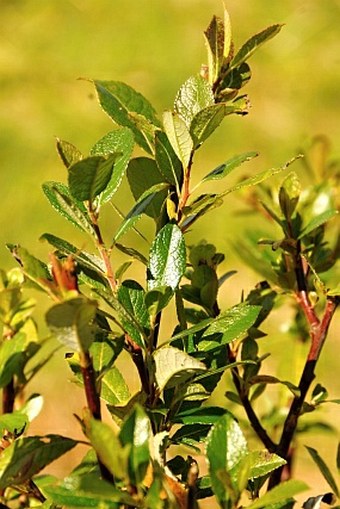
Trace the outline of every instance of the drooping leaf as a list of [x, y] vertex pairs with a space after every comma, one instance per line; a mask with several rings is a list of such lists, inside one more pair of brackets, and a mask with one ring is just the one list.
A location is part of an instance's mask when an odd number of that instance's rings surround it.
[[231, 63], [231, 69], [240, 66], [244, 62], [249, 59], [252, 54], [264, 43], [272, 38], [279, 33], [283, 25], [281, 24], [275, 24], [270, 26], [258, 33], [253, 36], [242, 46], [233, 59]]
[[152, 435], [150, 421], [142, 406], [136, 404], [133, 410], [128, 416], [123, 423], [119, 435], [120, 440], [123, 445], [129, 449], [128, 464], [128, 469], [130, 482], [135, 486], [137, 486], [144, 480], [150, 459], [149, 443]]
[[77, 162], [83, 158], [82, 153], [71, 143], [57, 138], [56, 143], [57, 152], [59, 156], [66, 168]]
[[159, 390], [163, 390], [166, 386], [168, 388], [173, 387], [188, 380], [195, 374], [205, 371], [206, 367], [203, 363], [184, 352], [172, 346], [163, 346], [154, 352], [153, 357], [155, 365], [155, 376]]
[[213, 490], [218, 500], [221, 505], [231, 497], [230, 489], [235, 490], [235, 484], [237, 469], [241, 462], [246, 456], [248, 452], [247, 443], [245, 438], [238, 423], [230, 413], [226, 413], [213, 426], [207, 438], [207, 443], [206, 452], [209, 465], [209, 472]]
[[12, 485], [18, 485], [30, 479], [39, 472], [46, 466], [64, 454], [77, 445], [77, 441], [57, 435], [47, 435], [43, 437], [38, 436], [19, 438], [2, 451], [0, 458], [0, 490]]
[[276, 504], [283, 502], [290, 499], [299, 493], [300, 493], [309, 489], [308, 485], [301, 481], [297, 480], [288, 480], [276, 486], [249, 505], [246, 509], [258, 509], [263, 508], [272, 507]]
[[104, 191], [112, 180], [113, 171], [117, 155], [113, 154], [106, 158], [102, 156], [92, 156], [85, 158], [69, 167], [68, 172], [68, 181], [70, 192], [77, 200], [84, 201], [93, 201], [95, 197]]
[[122, 180], [132, 154], [134, 143], [134, 138], [131, 130], [125, 127], [120, 129], [109, 132], [94, 145], [90, 152], [91, 155], [107, 156], [109, 154], [116, 154], [116, 158], [112, 174], [109, 182], [99, 198], [101, 203], [105, 203], [111, 199], [119, 187]]
[[306, 236], [308, 235], [314, 230], [320, 226], [324, 224], [337, 215], [338, 215], [338, 211], [335, 209], [330, 209], [313, 218], [303, 229], [301, 233], [298, 238], [301, 239]]
[[140, 261], [143, 265], [147, 266], [148, 262], [144, 255], [135, 249], [121, 244], [116, 242], [115, 247], [128, 256], [136, 260]]
[[[113, 239], [115, 243], [131, 228], [132, 228], [143, 212], [146, 212], [149, 206], [154, 203], [157, 195], [169, 187], [167, 183], [159, 183], [161, 184], [156, 184], [146, 191], [140, 196], [135, 204], [119, 227]], [[164, 192], [162, 194], [161, 201], [163, 198]]]
[[183, 168], [187, 168], [189, 164], [194, 146], [189, 130], [186, 124], [180, 116], [176, 113], [169, 111], [165, 111], [163, 115], [163, 123], [165, 132], [174, 151], [181, 162], [183, 166]]
[[[152, 199], [148, 197], [150, 188], [156, 185], [164, 184], [164, 177], [160, 172], [154, 159], [143, 157], [139, 157], [130, 160], [127, 172], [127, 176], [131, 191], [136, 201], [137, 201], [144, 195], [142, 199], [142, 206], [145, 200], [151, 199], [149, 205], [145, 208], [144, 212], [151, 217], [157, 220], [160, 217], [163, 204], [167, 196], [167, 192], [165, 188], [163, 192], [158, 191], [157, 196]], [[145, 196], [144, 193], [148, 193]]]
[[184, 122], [189, 130], [193, 117], [202, 110], [214, 104], [214, 97], [211, 86], [209, 84], [204, 78], [198, 75], [189, 78], [180, 88], [176, 96], [174, 106], [175, 111]]
[[212, 171], [205, 176], [202, 180], [202, 182], [213, 180], [219, 180], [227, 176], [235, 169], [243, 164], [244, 162], [249, 161], [258, 156], [258, 152], [247, 152], [233, 157], [224, 163], [220, 165]]
[[77, 200], [71, 195], [68, 187], [60, 182], [45, 182], [42, 187], [44, 193], [52, 206], [57, 212], [82, 231], [92, 234], [93, 230], [89, 216], [85, 207], [81, 201]]
[[46, 321], [51, 331], [59, 341], [68, 347], [78, 352], [87, 352], [94, 339], [95, 333], [95, 327], [93, 322], [97, 309], [97, 302], [89, 300], [83, 297], [77, 297], [55, 305], [46, 313]]
[[329, 468], [317, 451], [317, 450], [311, 447], [305, 446], [308, 452], [315, 463], [318, 467], [321, 473], [328, 484], [331, 488], [334, 493], [339, 497], [340, 496], [340, 492], [337, 484]]
[[151, 247], [149, 263], [150, 277], [148, 281], [149, 289], [154, 289], [158, 287], [168, 286], [175, 290], [184, 274], [186, 267], [186, 251], [184, 238], [182, 233], [176, 224], [167, 224], [159, 231]]
[[147, 99], [145, 99], [142, 95], [126, 84], [118, 81], [94, 81], [100, 103], [104, 111], [119, 125], [130, 128], [134, 135], [137, 144], [141, 146], [145, 151], [150, 152], [150, 145], [154, 141], [145, 137], [145, 133], [140, 130], [133, 118], [129, 113], [136, 113], [146, 118], [152, 124], [158, 127], [160, 126], [154, 109]]
[[181, 163], [168, 139], [166, 135], [163, 131], [158, 130], [155, 135], [155, 159], [159, 170], [166, 180], [166, 181], [175, 186], [178, 193], [183, 179], [183, 168]]
[[[208, 27], [204, 33], [208, 56], [209, 82], [212, 85], [217, 80], [223, 63], [226, 50], [229, 55], [230, 44], [230, 38], [229, 36], [230, 32], [227, 32], [227, 40], [225, 45], [225, 28], [223, 20], [214, 15]], [[229, 38], [229, 44], [227, 43]]]

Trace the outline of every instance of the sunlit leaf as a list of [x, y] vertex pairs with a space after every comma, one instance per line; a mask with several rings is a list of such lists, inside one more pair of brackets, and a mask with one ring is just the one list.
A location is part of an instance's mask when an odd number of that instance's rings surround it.
[[153, 359], [155, 364], [155, 374], [157, 383], [160, 390], [163, 390], [167, 385], [167, 388], [175, 386], [191, 378], [195, 373], [199, 373], [206, 370], [206, 366], [201, 362], [182, 351], [172, 346], [164, 346], [155, 351], [153, 355]]
[[59, 156], [66, 168], [77, 162], [83, 158], [82, 153], [71, 143], [57, 138], [56, 145], [57, 151]]
[[257, 509], [269, 507], [273, 506], [276, 504], [290, 499], [299, 493], [300, 493], [309, 489], [308, 485], [301, 481], [297, 480], [288, 480], [276, 486], [249, 505], [246, 509]]
[[188, 167], [191, 157], [194, 145], [188, 127], [179, 115], [170, 111], [166, 111], [163, 115], [163, 121], [164, 129], [174, 151], [181, 162], [184, 168]]
[[235, 169], [241, 165], [245, 162], [250, 160], [258, 156], [258, 152], [248, 152], [233, 157], [224, 163], [220, 165], [208, 174], [202, 179], [202, 183], [211, 180], [219, 180], [226, 177], [228, 175]]
[[180, 88], [176, 96], [174, 107], [175, 111], [185, 123], [189, 129], [190, 128], [191, 122], [195, 115], [204, 109], [214, 104], [214, 96], [210, 85], [202, 76], [197, 75], [189, 78]]
[[277, 24], [270, 26], [258, 33], [251, 37], [241, 48], [237, 53], [233, 59], [231, 63], [231, 68], [237, 67], [244, 62], [264, 43], [272, 38], [279, 33], [283, 25], [281, 24]]

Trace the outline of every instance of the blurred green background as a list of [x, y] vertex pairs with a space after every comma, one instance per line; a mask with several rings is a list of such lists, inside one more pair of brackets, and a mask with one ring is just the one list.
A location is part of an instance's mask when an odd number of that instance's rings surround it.
[[[112, 124], [96, 103], [91, 82], [76, 80], [81, 77], [125, 81], [149, 98], [159, 112], [170, 107], [179, 86], [207, 60], [202, 34], [213, 14], [222, 15], [220, 0], [49, 0], [0, 0], [0, 141], [1, 167], [0, 178], [1, 200], [0, 266], [8, 268], [14, 265], [5, 249], [5, 242], [20, 243], [36, 254], [47, 253], [48, 248], [39, 244], [38, 237], [46, 231], [77, 240], [81, 248], [83, 240], [51, 210], [41, 191], [41, 184], [46, 180], [65, 180], [66, 175], [54, 148], [56, 136], [72, 142], [86, 154], [94, 142], [112, 128]], [[256, 53], [250, 60], [253, 77], [246, 90], [250, 97], [252, 107], [249, 116], [227, 118], [218, 132], [208, 141], [197, 159], [197, 179], [233, 154], [256, 149], [262, 154], [246, 170], [260, 170], [280, 165], [293, 156], [317, 134], [327, 135], [333, 144], [333, 157], [340, 157], [339, 93], [340, 89], [340, 4], [338, 0], [228, 0], [226, 4], [231, 16], [236, 47], [240, 46], [249, 36], [273, 23], [286, 23], [281, 33]], [[243, 225], [242, 219], [234, 220], [233, 211], [239, 206], [237, 200], [230, 199], [217, 216], [207, 215], [202, 222], [197, 237], [209, 235], [209, 239], [217, 243], [219, 250], [228, 251], [227, 237]], [[334, 327], [332, 337], [326, 347], [320, 372], [329, 372], [329, 379], [334, 381], [333, 374], [339, 366], [334, 351], [337, 347]], [[73, 415], [72, 403], [58, 407], [58, 420], [55, 416], [57, 403], [46, 403], [45, 418], [58, 433], [67, 432], [56, 425], [62, 416]], [[238, 299], [242, 286], [248, 290], [257, 278], [245, 269], [227, 298], [229, 306]], [[128, 192], [125, 186], [119, 199], [126, 213]], [[57, 383], [61, 391], [68, 391], [63, 374]], [[332, 388], [340, 390], [338, 380]]]

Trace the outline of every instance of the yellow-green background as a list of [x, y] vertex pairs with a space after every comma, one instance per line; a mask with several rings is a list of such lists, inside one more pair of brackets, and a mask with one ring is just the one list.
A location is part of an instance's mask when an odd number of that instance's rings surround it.
[[[55, 136], [71, 141], [86, 153], [94, 142], [112, 128], [111, 122], [100, 109], [95, 99], [91, 82], [76, 80], [80, 77], [125, 81], [149, 98], [159, 112], [171, 107], [177, 88], [207, 60], [202, 34], [213, 14], [223, 14], [220, 0], [0, 0], [0, 182], [1, 204], [0, 227], [0, 264], [8, 269], [13, 264], [3, 245], [7, 242], [20, 242], [34, 253], [44, 255], [48, 249], [37, 240], [46, 230], [73, 240], [82, 248], [84, 241], [51, 210], [41, 191], [41, 183], [46, 180], [65, 180], [66, 174], [54, 150]], [[340, 44], [339, 40], [340, 4], [338, 0], [228, 0], [227, 6], [231, 16], [235, 42], [237, 47], [250, 36], [268, 25], [279, 22], [286, 24], [281, 33], [257, 52], [250, 61], [253, 77], [247, 88], [252, 105], [249, 116], [227, 119], [217, 134], [208, 141], [197, 161], [197, 179], [233, 154], [249, 150], [260, 150], [261, 156], [248, 166], [250, 172], [279, 165], [293, 156], [316, 134], [325, 134], [332, 140], [334, 157], [340, 157], [339, 93], [340, 89]], [[207, 236], [216, 242], [220, 250], [228, 251], [227, 238], [243, 226], [242, 220], [237, 220], [237, 229], [233, 224], [233, 209], [239, 206], [236, 200], [230, 200], [214, 215], [206, 216], [196, 237]], [[63, 396], [46, 403], [43, 420], [37, 430], [41, 432], [46, 424], [61, 433], [67, 433], [74, 424], [71, 418], [66, 426], [61, 424], [61, 417], [72, 414], [74, 401]], [[339, 396], [340, 385], [335, 374], [339, 368], [335, 327], [318, 372], [328, 377], [332, 397]], [[255, 279], [247, 268], [227, 291], [224, 305], [232, 305], [238, 299], [242, 286], [247, 292]], [[65, 372], [61, 371], [56, 378], [45, 379], [70, 394]], [[334, 458], [332, 448], [337, 441], [334, 435], [320, 451]], [[118, 201], [127, 213], [129, 204], [127, 187]], [[106, 230], [116, 221], [111, 211], [107, 218]], [[279, 331], [273, 337], [279, 343], [284, 340]], [[37, 383], [35, 390], [47, 391]], [[324, 487], [320, 477], [316, 475], [317, 481]], [[329, 421], [337, 414], [328, 414]]]

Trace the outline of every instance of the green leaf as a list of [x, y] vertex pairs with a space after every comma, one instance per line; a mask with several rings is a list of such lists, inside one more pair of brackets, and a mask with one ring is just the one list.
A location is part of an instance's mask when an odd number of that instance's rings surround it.
[[248, 452], [246, 440], [239, 425], [232, 415], [228, 412], [219, 419], [211, 429], [207, 438], [207, 442], [206, 453], [209, 465], [209, 472], [213, 490], [219, 502], [223, 506], [223, 502], [227, 501], [231, 496], [230, 489], [236, 489], [233, 485], [228, 486], [236, 476], [237, 467], [246, 456]]
[[112, 178], [112, 174], [117, 156], [116, 154], [108, 156], [107, 158], [100, 156], [91, 156], [80, 161], [69, 167], [68, 174], [68, 181], [70, 192], [77, 200], [84, 201], [93, 201], [95, 197], [104, 191], [107, 187]]
[[129, 448], [128, 466], [130, 483], [135, 486], [138, 486], [144, 480], [150, 459], [149, 443], [152, 435], [150, 422], [148, 417], [143, 408], [138, 404], [136, 404], [133, 410], [123, 423], [120, 432], [119, 437], [123, 445]]
[[125, 246], [119, 243], [115, 243], [115, 247], [128, 256], [136, 260], [140, 261], [143, 265], [147, 266], [148, 262], [144, 255], [135, 249], [127, 246]]
[[270, 26], [258, 33], [251, 37], [240, 49], [232, 60], [230, 68], [232, 69], [239, 66], [244, 62], [264, 43], [272, 38], [279, 33], [283, 25], [281, 24], [275, 24]]
[[228, 45], [228, 39], [230, 48], [230, 32], [227, 33], [227, 39], [225, 42], [225, 28], [223, 20], [214, 15], [208, 27], [204, 33], [208, 56], [209, 82], [212, 85], [217, 80], [224, 60], [226, 50], [229, 55]]
[[184, 238], [182, 233], [176, 224], [167, 224], [159, 231], [151, 247], [149, 263], [150, 277], [148, 281], [149, 289], [154, 289], [158, 287], [169, 286], [175, 291], [186, 269], [186, 251]]
[[101, 421], [91, 418], [86, 421], [86, 434], [101, 461], [113, 475], [117, 479], [128, 480], [127, 463], [127, 453], [117, 435], [109, 425]]
[[23, 269], [25, 276], [31, 281], [39, 288], [45, 291], [50, 292], [50, 285], [52, 281], [52, 278], [47, 266], [47, 265], [37, 258], [29, 253], [26, 249], [18, 245], [7, 244], [7, 247], [10, 251], [13, 256], [18, 262]]
[[170, 111], [165, 111], [163, 115], [163, 123], [165, 132], [174, 151], [181, 162], [184, 168], [187, 168], [190, 162], [194, 145], [188, 128], [186, 124], [178, 114]]
[[220, 165], [208, 174], [202, 179], [202, 182], [213, 180], [219, 180], [224, 178], [232, 172], [235, 169], [244, 163], [244, 162], [249, 161], [258, 156], [258, 152], [248, 152], [234, 156], [230, 159], [224, 163]]
[[0, 458], [0, 490], [12, 485], [18, 485], [30, 479], [45, 467], [77, 445], [77, 441], [57, 435], [47, 435], [43, 437], [26, 437], [18, 439], [2, 451]]
[[202, 76], [198, 75], [189, 78], [180, 88], [176, 96], [174, 106], [174, 110], [189, 128], [192, 120], [197, 113], [206, 108], [214, 104], [214, 97], [211, 86], [209, 84]]
[[87, 352], [94, 339], [95, 333], [95, 328], [93, 321], [97, 311], [97, 302], [89, 300], [83, 297], [77, 297], [56, 305], [49, 309], [46, 315], [46, 321], [51, 331], [59, 341], [69, 348], [78, 352]]
[[335, 209], [330, 209], [315, 217], [304, 227], [301, 233], [297, 239], [301, 239], [306, 236], [310, 234], [314, 230], [320, 226], [324, 224], [337, 215], [338, 215], [338, 211]]
[[297, 175], [295, 172], [290, 172], [285, 178], [279, 190], [279, 202], [281, 210], [284, 216], [288, 220], [290, 220], [298, 203], [301, 193], [301, 185]]
[[226, 108], [224, 104], [215, 104], [204, 109], [197, 113], [193, 118], [190, 127], [190, 133], [194, 143], [194, 148], [198, 148], [216, 129], [219, 126], [226, 115]]
[[106, 157], [110, 154], [116, 154], [116, 158], [112, 174], [109, 182], [99, 198], [101, 203], [105, 203], [109, 201], [118, 189], [121, 183], [133, 151], [134, 143], [134, 138], [131, 130], [127, 128], [122, 128], [108, 133], [96, 143], [90, 152], [90, 155], [97, 155]]
[[155, 135], [155, 159], [159, 170], [169, 184], [175, 185], [178, 193], [183, 179], [183, 168], [181, 163], [170, 143], [166, 134], [162, 131], [158, 130]]
[[98, 95], [99, 101], [104, 111], [119, 125], [130, 128], [134, 135], [136, 143], [149, 153], [151, 153], [150, 146], [153, 142], [145, 133], [140, 130], [130, 113], [136, 113], [144, 117], [157, 127], [160, 127], [155, 111], [151, 104], [142, 95], [126, 84], [118, 81], [93, 81]]
[[101, 389], [100, 396], [107, 404], [112, 405], [124, 405], [129, 400], [130, 396], [129, 388], [128, 387], [123, 376], [116, 366], [112, 366], [101, 379]]
[[213, 322], [203, 333], [202, 338], [204, 338], [217, 333], [223, 333], [223, 343], [228, 343], [243, 336], [252, 325], [254, 324], [258, 317], [261, 310], [261, 306], [254, 306], [242, 303], [221, 314], [218, 319]]
[[15, 434], [21, 432], [25, 429], [28, 424], [29, 420], [27, 415], [26, 415], [20, 411], [15, 411], [12, 413], [5, 413], [0, 416], [0, 430], [2, 435], [6, 429], [10, 433]]
[[187, 206], [184, 209], [184, 220], [182, 220], [181, 225], [182, 229], [186, 229], [190, 226], [200, 217], [201, 217], [209, 211], [222, 205], [223, 201], [222, 194], [209, 194], [211, 193], [201, 195]]
[[79, 161], [83, 158], [82, 153], [71, 143], [57, 138], [56, 146], [57, 150], [59, 156], [66, 168]]
[[249, 505], [246, 509], [257, 509], [270, 507], [276, 504], [284, 501], [289, 499], [293, 497], [297, 494], [302, 492], [308, 490], [309, 488], [304, 482], [296, 480], [290, 480], [283, 482], [277, 486], [276, 486]]
[[[158, 194], [168, 188], [168, 183], [159, 183], [161, 184], [156, 184], [142, 194], [119, 227], [114, 237], [114, 243], [120, 239], [129, 229], [133, 227], [136, 222], [141, 216], [142, 213], [147, 211], [148, 207], [153, 204]], [[161, 201], [163, 199], [164, 193], [162, 193]]]
[[248, 478], [253, 479], [264, 476], [287, 463], [284, 459], [277, 455], [266, 450], [256, 451], [249, 452], [245, 460], [247, 464], [248, 468]]
[[156, 289], [146, 292], [144, 301], [150, 315], [155, 317], [160, 311], [166, 307], [172, 298], [174, 294], [172, 288], [168, 286], [160, 287]]
[[335, 480], [330, 470], [325, 462], [321, 457], [317, 451], [313, 448], [306, 446], [305, 446], [310, 455], [315, 463], [318, 467], [321, 473], [328, 484], [331, 488], [334, 493], [339, 497], [340, 495], [339, 489]]
[[165, 387], [169, 388], [174, 387], [189, 380], [194, 374], [200, 373], [206, 370], [206, 366], [201, 362], [182, 351], [172, 346], [163, 346], [154, 352], [153, 357], [155, 365], [155, 375], [159, 390], [163, 390]]
[[145, 291], [138, 283], [132, 280], [125, 280], [118, 290], [118, 297], [119, 301], [130, 316], [134, 316], [134, 321], [129, 320], [122, 316], [121, 318], [125, 329], [132, 338], [139, 346], [144, 347], [144, 342], [139, 331], [134, 326], [136, 320], [142, 330], [143, 329], [148, 330], [150, 326], [150, 318], [144, 300]]
[[43, 191], [53, 208], [62, 216], [82, 231], [92, 234], [93, 232], [93, 228], [86, 209], [82, 202], [77, 200], [71, 195], [68, 187], [61, 183], [50, 181], [52, 182], [45, 182], [42, 187]]
[[189, 425], [190, 424], [213, 425], [227, 412], [224, 408], [216, 406], [205, 406], [201, 408], [195, 408], [180, 412], [174, 417], [173, 422], [178, 423]]
[[292, 383], [288, 381], [284, 381], [279, 379], [276, 377], [268, 375], [257, 375], [252, 377], [251, 378], [250, 383], [253, 384], [280, 384], [284, 385], [291, 391], [294, 396], [299, 397], [300, 395], [300, 389]]
[[[149, 197], [143, 193], [148, 193], [151, 188], [156, 185], [163, 184], [164, 186], [164, 177], [160, 172], [154, 159], [143, 157], [139, 157], [131, 160], [127, 170], [127, 176], [131, 191], [136, 201], [142, 198], [142, 203], [143, 205], [143, 200]], [[161, 214], [162, 207], [167, 195], [167, 191], [165, 190], [162, 192], [157, 192], [158, 195], [152, 199], [150, 198], [150, 204], [145, 208], [144, 212], [151, 217], [157, 220]]]

